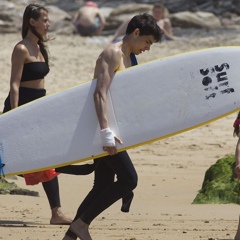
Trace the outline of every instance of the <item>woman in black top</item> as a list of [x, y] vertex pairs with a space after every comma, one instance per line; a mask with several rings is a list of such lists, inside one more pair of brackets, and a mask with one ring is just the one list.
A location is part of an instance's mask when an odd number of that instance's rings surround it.
[[[36, 4], [31, 4], [26, 7], [23, 17], [22, 32], [22, 40], [15, 45], [12, 54], [12, 63], [10, 83], [10, 91], [8, 96], [5, 101], [3, 112], [6, 112], [28, 102], [29, 102], [46, 95], [46, 91], [44, 88], [44, 78], [49, 71], [49, 67], [48, 54], [44, 42], [47, 40], [46, 35], [50, 25], [48, 17], [48, 13], [47, 9], [40, 5]], [[57, 174], [52, 170], [53, 173], [50, 180], [42, 183], [42, 184], [48, 198], [52, 214], [50, 224], [70, 224], [72, 220], [64, 215], [61, 210], [58, 181]]]

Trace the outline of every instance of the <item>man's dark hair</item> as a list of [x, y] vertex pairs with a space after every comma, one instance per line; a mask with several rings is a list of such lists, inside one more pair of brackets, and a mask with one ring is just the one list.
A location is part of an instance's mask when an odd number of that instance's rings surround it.
[[156, 42], [161, 41], [161, 40], [163, 33], [162, 29], [159, 27], [156, 21], [153, 17], [152, 15], [145, 13], [134, 16], [132, 19], [131, 19], [127, 27], [126, 32], [127, 35], [132, 33], [137, 28], [138, 28], [140, 32], [140, 36], [144, 36], [143, 35], [147, 36], [151, 35], [155, 37]]

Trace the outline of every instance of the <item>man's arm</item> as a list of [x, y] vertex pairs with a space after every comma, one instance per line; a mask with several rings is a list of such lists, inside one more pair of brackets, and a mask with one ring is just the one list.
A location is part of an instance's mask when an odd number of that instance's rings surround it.
[[108, 139], [103, 140], [103, 146], [104, 150], [108, 152], [111, 156], [117, 153], [117, 150], [115, 146], [115, 140], [120, 143], [122, 143], [120, 139], [119, 139], [113, 134], [109, 128], [107, 116], [107, 94], [112, 80], [116, 70], [120, 63], [122, 54], [119, 49], [115, 48], [111, 46], [105, 50], [103, 52], [98, 59], [96, 65], [96, 72], [94, 77], [97, 78], [97, 82], [96, 87], [94, 94], [94, 98], [95, 108], [101, 130], [101, 135], [105, 135], [102, 137]]
[[174, 37], [172, 29], [172, 25], [170, 19], [166, 18], [167, 19], [160, 20], [158, 26], [159, 24], [159, 27], [163, 29], [164, 33], [164, 35], [165, 35], [167, 39], [172, 40], [174, 40], [175, 37]]
[[100, 10], [99, 10], [97, 14], [98, 17], [100, 21], [100, 26], [97, 32], [97, 35], [100, 35], [102, 32], [106, 24], [106, 21], [104, 17], [101, 13]]
[[76, 32], [78, 32], [77, 25], [78, 21], [79, 21], [80, 14], [79, 11], [81, 10], [78, 10], [78, 12], [76, 12], [72, 21], [72, 23], [74, 27], [74, 32], [78, 33]]

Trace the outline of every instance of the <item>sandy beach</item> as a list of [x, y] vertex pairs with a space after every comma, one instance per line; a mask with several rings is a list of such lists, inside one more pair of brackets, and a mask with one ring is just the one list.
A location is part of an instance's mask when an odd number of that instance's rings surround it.
[[[136, 167], [139, 177], [139, 183], [135, 191], [135, 196], [129, 213], [120, 212], [121, 200], [116, 203], [100, 215], [93, 221], [90, 231], [94, 240], [218, 240], [233, 240], [237, 228], [240, 206], [233, 204], [196, 205], [191, 203], [201, 187], [206, 170], [221, 157], [234, 153], [237, 139], [232, 136], [232, 124], [237, 114], [233, 114], [205, 126], [180, 134], [173, 137], [136, 148], [129, 151], [131, 157]], [[0, 239], [9, 240], [46, 240], [61, 239], [69, 226], [54, 226], [49, 224], [50, 216], [48, 201], [41, 185], [31, 186], [26, 186], [24, 180], [19, 177], [15, 180], [7, 179], [16, 182], [17, 186], [40, 192], [40, 197], [8, 195], [1, 195], [0, 200], [1, 215], [0, 220]], [[46, 79], [46, 85], [47, 93], [50, 94], [91, 79], [96, 59], [103, 48], [107, 45], [108, 37], [88, 38], [83, 38], [74, 35], [70, 36], [53, 35], [54, 39], [48, 43], [50, 54], [51, 70]], [[144, 53], [138, 57], [139, 64], [155, 59], [194, 50], [218, 46], [233, 46], [240, 45], [240, 30], [227, 29], [209, 30], [189, 30], [175, 29], [176, 34], [180, 36], [179, 40], [154, 44], [149, 53]], [[73, 218], [79, 205], [92, 186], [93, 182], [93, 175], [83, 176], [74, 176], [61, 174], [59, 177], [62, 211]], [[11, 53], [14, 46], [21, 38], [20, 34], [1, 34], [0, 55], [0, 80], [1, 84], [0, 93], [0, 108], [2, 111], [4, 98], [8, 95], [11, 64]]]

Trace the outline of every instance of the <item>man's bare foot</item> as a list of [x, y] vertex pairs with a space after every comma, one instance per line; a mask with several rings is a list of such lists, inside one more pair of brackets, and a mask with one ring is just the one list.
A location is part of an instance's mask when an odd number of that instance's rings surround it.
[[65, 235], [62, 240], [76, 240], [72, 238], [66, 235]]
[[240, 240], [240, 229], [238, 229], [236, 234], [234, 238], [234, 240]]
[[50, 224], [55, 225], [70, 225], [72, 223], [72, 219], [68, 217], [63, 214], [60, 207], [56, 207], [52, 209], [52, 216], [50, 222]]
[[238, 230], [234, 238], [234, 240], [240, 240], [240, 232]]
[[[89, 225], [85, 223], [84, 223], [80, 218], [75, 221], [71, 223], [70, 227], [70, 231], [71, 231], [75, 234], [82, 240], [92, 240], [92, 238], [91, 237], [88, 228], [89, 230]], [[69, 239], [63, 239], [66, 240], [71, 240]]]

